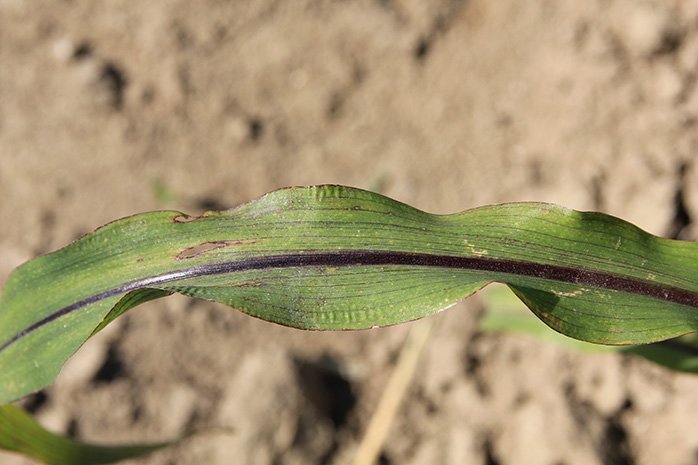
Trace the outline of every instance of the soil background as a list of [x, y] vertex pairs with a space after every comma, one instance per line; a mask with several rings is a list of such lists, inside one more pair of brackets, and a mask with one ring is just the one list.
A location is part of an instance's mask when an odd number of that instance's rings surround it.
[[[698, 1], [341, 0], [167, 1], [0, 1], [0, 283], [22, 262], [53, 250], [108, 221], [144, 211], [173, 208], [190, 214], [232, 207], [283, 186], [337, 183], [375, 190], [428, 212], [449, 213], [496, 202], [535, 200], [618, 215], [657, 235], [694, 240], [698, 208], [697, 123], [698, 111]], [[49, 428], [83, 440], [110, 443], [157, 441], [212, 427], [230, 428], [234, 432], [209, 431], [132, 464], [349, 464], [412, 325], [349, 333], [308, 333], [265, 323], [221, 305], [175, 296], [136, 308], [83, 347], [66, 366], [56, 384], [23, 403]], [[673, 373], [647, 362], [615, 353], [580, 353], [516, 335], [483, 333], [476, 326], [484, 301], [477, 295], [434, 317], [436, 326], [383, 449], [380, 464], [657, 465], [698, 463], [698, 377]], [[0, 454], [2, 463], [30, 463], [16, 455]]]

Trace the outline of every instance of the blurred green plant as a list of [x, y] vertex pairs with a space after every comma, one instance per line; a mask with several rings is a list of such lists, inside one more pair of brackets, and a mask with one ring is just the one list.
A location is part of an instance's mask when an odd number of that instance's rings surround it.
[[164, 442], [155, 444], [143, 445], [113, 446], [100, 446], [81, 442], [51, 433], [38, 424], [33, 418], [22, 409], [11, 404], [0, 405], [0, 448], [7, 450], [24, 454], [48, 464], [59, 465], [94, 465], [111, 463], [140, 456], [171, 445], [178, 441]]
[[168, 186], [166, 180], [161, 177], [156, 177], [151, 180], [150, 184], [152, 196], [157, 205], [165, 206], [173, 203], [177, 200], [178, 196], [176, 192]]

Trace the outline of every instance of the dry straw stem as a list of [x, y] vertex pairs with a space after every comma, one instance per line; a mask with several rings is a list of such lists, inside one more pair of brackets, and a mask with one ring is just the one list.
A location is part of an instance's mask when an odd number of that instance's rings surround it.
[[432, 318], [428, 318], [419, 323], [414, 325], [408, 335], [395, 368], [384, 391], [361, 442], [354, 460], [353, 465], [373, 465], [377, 461], [388, 433], [404, 396], [413, 377], [421, 355], [428, 341], [436, 320]]

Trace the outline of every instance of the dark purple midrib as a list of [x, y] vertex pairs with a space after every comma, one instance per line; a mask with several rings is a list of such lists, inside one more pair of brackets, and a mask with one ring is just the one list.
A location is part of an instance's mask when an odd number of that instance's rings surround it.
[[121, 294], [158, 285], [190, 278], [241, 271], [299, 267], [328, 267], [406, 265], [492, 272], [532, 277], [601, 288], [656, 298], [698, 308], [698, 293], [667, 285], [658, 284], [637, 278], [630, 278], [601, 272], [556, 265], [549, 265], [530, 262], [482, 257], [464, 257], [392, 251], [352, 250], [348, 251], [278, 255], [244, 259], [235, 261], [201, 265], [136, 280], [78, 301], [55, 312], [20, 332], [0, 347], [1, 351], [28, 334], [63, 316], [93, 303]]

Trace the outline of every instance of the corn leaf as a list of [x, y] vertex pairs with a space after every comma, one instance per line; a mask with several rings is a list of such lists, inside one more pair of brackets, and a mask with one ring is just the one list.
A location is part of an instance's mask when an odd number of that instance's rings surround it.
[[565, 337], [559, 333], [551, 331], [538, 319], [517, 299], [505, 288], [492, 288], [487, 291], [485, 302], [485, 310], [479, 321], [479, 328], [485, 332], [506, 332], [523, 334], [541, 341], [580, 351], [591, 352], [621, 352], [641, 357], [675, 371], [698, 374], [698, 333], [649, 344], [614, 346], [593, 344]]
[[38, 424], [30, 415], [20, 408], [10, 404], [0, 405], [0, 448], [28, 455], [49, 465], [95, 465], [112, 463], [131, 458], [137, 457], [174, 444], [174, 442], [165, 442], [154, 444], [122, 446], [104, 446], [85, 443], [51, 433]]
[[549, 327], [572, 338], [602, 344], [642, 344], [674, 337], [698, 330], [698, 246], [694, 243], [668, 240], [655, 237], [622, 220], [599, 213], [585, 213], [550, 204], [518, 203], [482, 207], [451, 215], [431, 215], [375, 193], [339, 186], [284, 188], [228, 211], [207, 213], [197, 218], [165, 211], [137, 215], [107, 224], [60, 250], [25, 263], [12, 273], [0, 298], [0, 403], [11, 401], [46, 386], [54, 380], [62, 365], [89, 337], [120, 314], [141, 303], [174, 292], [227, 304], [255, 317], [290, 327], [313, 330], [361, 329], [396, 324], [420, 318], [450, 306], [492, 282], [504, 282]]

